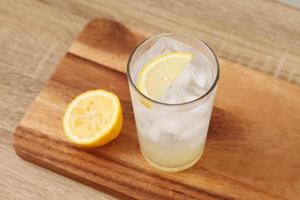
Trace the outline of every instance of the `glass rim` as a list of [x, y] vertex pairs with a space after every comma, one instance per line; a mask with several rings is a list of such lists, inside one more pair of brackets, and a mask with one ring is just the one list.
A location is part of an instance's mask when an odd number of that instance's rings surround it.
[[[171, 33], [160, 33], [162, 34], [155, 35], [148, 38], [147, 38], [138, 45], [131, 53], [127, 63], [127, 67], [126, 74], [129, 81], [130, 85], [132, 85], [135, 90], [144, 98], [148, 100], [153, 103], [165, 106], [177, 106], [188, 105], [201, 100], [211, 93], [216, 86], [219, 79], [220, 73], [220, 67], [218, 59], [216, 55], [210, 46], [204, 42], [197, 38], [187, 35], [183, 34]], [[130, 70], [130, 64], [133, 56], [136, 52], [143, 44], [152, 39], [157, 38], [164, 36], [168, 36], [169, 35], [177, 35], [189, 38], [196, 40], [201, 43], [206, 47], [207, 47], [210, 52], [212, 52], [214, 58], [216, 62], [217, 68], [217, 73], [214, 79], [214, 82], [206, 92], [197, 98], [190, 101], [185, 102], [181, 103], [166, 103], [155, 100], [143, 94], [136, 86], [131, 77]]]

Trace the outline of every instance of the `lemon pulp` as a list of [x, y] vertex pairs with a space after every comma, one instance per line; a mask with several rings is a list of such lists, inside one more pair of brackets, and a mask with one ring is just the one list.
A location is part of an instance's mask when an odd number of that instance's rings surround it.
[[91, 147], [103, 145], [109, 142], [119, 135], [122, 125], [122, 111], [120, 102], [117, 96], [110, 92], [103, 90], [92, 90], [84, 93], [78, 96], [71, 102], [66, 111], [64, 116], [63, 123], [64, 130], [66, 134], [70, 141], [76, 144], [83, 146]]

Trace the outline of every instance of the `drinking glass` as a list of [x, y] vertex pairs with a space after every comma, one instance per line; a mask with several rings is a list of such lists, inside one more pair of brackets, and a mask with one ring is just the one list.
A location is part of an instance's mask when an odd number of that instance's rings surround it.
[[[149, 164], [163, 171], [174, 172], [186, 169], [195, 164], [201, 156], [203, 152], [212, 111], [219, 75], [219, 64], [216, 56], [210, 47], [203, 42], [195, 38], [186, 35], [178, 34], [168, 33], [154, 36], [141, 43], [134, 51], [129, 59], [127, 67], [127, 75], [134, 113], [137, 130], [140, 149], [143, 156]], [[162, 37], [172, 38], [189, 46], [207, 59], [208, 63], [205, 67], [209, 70], [212, 81], [208, 88], [204, 91], [202, 95], [193, 100], [187, 102], [174, 104], [167, 103], [152, 99], [141, 92], [136, 85], [137, 77], [142, 67], [153, 58], [149, 57], [142, 58], [145, 53]]]

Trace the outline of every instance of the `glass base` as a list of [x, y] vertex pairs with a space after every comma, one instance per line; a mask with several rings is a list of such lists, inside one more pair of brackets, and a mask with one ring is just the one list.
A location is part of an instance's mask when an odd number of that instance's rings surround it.
[[142, 150], [141, 151], [141, 152], [146, 161], [153, 167], [165, 172], [175, 172], [182, 171], [191, 167], [200, 159], [203, 153], [203, 149], [202, 151], [196, 159], [190, 163], [188, 163], [188, 164], [176, 167], [168, 167], [159, 165], [155, 163], [144, 154]]

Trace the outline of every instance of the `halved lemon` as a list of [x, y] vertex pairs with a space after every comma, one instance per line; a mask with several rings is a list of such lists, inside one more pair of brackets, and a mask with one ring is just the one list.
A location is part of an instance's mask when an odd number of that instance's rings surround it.
[[63, 125], [65, 133], [71, 142], [77, 144], [81, 146], [91, 147], [100, 146], [105, 144], [111, 141], [119, 135], [122, 125], [123, 118], [122, 117], [122, 111], [120, 102], [118, 97], [114, 94], [110, 92], [103, 90], [93, 90], [84, 93], [76, 97], [69, 105], [64, 115], [63, 121]]
[[[145, 95], [155, 100], [157, 100], [162, 97], [162, 96], [166, 91], [171, 84], [178, 76], [187, 65], [191, 62], [192, 56], [192, 52], [171, 52], [159, 56], [153, 59], [142, 68], [138, 76], [136, 85], [139, 90]], [[143, 100], [142, 102], [148, 107], [150, 107], [150, 102]]]

